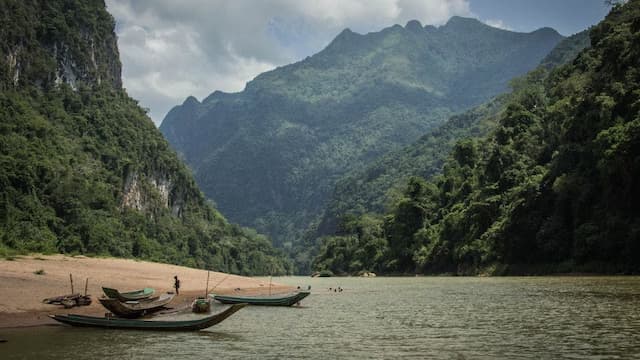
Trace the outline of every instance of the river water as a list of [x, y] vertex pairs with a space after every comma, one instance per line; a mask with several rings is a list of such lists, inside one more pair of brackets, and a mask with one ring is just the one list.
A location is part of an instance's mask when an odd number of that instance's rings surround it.
[[[298, 307], [247, 307], [220, 324], [205, 331], [190, 333], [148, 332], [73, 328], [65, 326], [46, 326], [26, 329], [0, 330], [0, 337], [10, 341], [0, 345], [0, 359], [199, 359], [250, 358], [271, 359], [294, 358], [331, 359], [365, 358], [494, 359], [640, 359], [640, 277], [520, 277], [480, 278], [474, 277], [332, 278], [282, 277], [273, 280], [281, 283], [312, 286], [312, 294]], [[342, 292], [328, 291], [341, 286]]]

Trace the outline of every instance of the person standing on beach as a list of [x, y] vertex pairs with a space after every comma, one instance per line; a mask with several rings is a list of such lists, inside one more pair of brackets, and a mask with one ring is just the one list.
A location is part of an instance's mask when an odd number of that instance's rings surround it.
[[175, 281], [174, 282], [174, 287], [176, 291], [176, 295], [179, 295], [180, 281], [177, 276], [176, 274], [174, 277]]

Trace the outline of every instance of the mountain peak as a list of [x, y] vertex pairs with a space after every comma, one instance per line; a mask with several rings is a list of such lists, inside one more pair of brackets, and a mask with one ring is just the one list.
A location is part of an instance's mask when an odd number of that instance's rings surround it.
[[358, 34], [354, 32], [350, 29], [346, 28], [340, 32], [333, 40], [330, 44], [342, 43], [343, 42], [348, 41]]
[[[355, 39], [361, 35], [352, 31], [351, 29], [345, 28], [331, 41], [327, 47], [327, 49], [332, 49], [329, 51], [335, 51], [339, 52], [344, 51], [356, 43]], [[248, 88], [253, 82], [253, 80], [247, 84]]]
[[447, 22], [444, 27], [447, 28], [457, 28], [477, 26], [486, 27], [490, 27], [477, 19], [458, 16], [452, 16]]
[[205, 98], [203, 100], [201, 103], [203, 104], [208, 103], [215, 100], [215, 99], [219, 99], [228, 94], [219, 90], [215, 90], [215, 91]]
[[193, 96], [188, 96], [183, 103], [184, 106], [189, 106], [198, 105], [201, 103]]
[[423, 29], [422, 24], [417, 20], [409, 20], [405, 26], [405, 29], [409, 30], [409, 31], [417, 33], [417, 32], [421, 32]]
[[348, 38], [354, 35], [356, 35], [355, 31], [354, 33], [350, 28], [346, 28], [340, 32], [336, 37], [335, 40], [341, 39]]
[[532, 32], [532, 33], [537, 34], [549, 35], [554, 36], [563, 36], [554, 29], [549, 27], [542, 27]]

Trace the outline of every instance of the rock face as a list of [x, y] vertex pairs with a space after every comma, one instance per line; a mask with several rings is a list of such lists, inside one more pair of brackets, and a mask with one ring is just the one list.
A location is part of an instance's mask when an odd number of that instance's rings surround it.
[[248, 84], [243, 92], [232, 94], [215, 92], [199, 103], [193, 98], [169, 111], [161, 126], [161, 131], [192, 168], [198, 182], [208, 197], [213, 198], [224, 213], [234, 221], [254, 227], [275, 237], [277, 243], [296, 242], [305, 228], [320, 214], [337, 180], [348, 171], [364, 166], [387, 152], [412, 142], [446, 120], [449, 115], [480, 103], [505, 90], [510, 79], [531, 70], [563, 38], [556, 31], [543, 29], [530, 33], [517, 33], [489, 27], [478, 20], [454, 17], [445, 25], [438, 28], [411, 21], [404, 27], [396, 25], [378, 32], [361, 35], [345, 29], [321, 52], [302, 61], [261, 74]]
[[150, 174], [141, 174], [134, 171], [127, 175], [124, 182], [122, 198], [121, 204], [122, 208], [128, 208], [143, 212], [154, 212], [154, 208], [160, 208], [170, 210], [171, 214], [176, 217], [181, 217], [183, 213], [183, 207], [188, 200], [185, 196], [184, 188], [173, 182], [170, 175], [157, 172]]
[[130, 98], [122, 88], [120, 76], [121, 68], [114, 29], [115, 24], [103, 1], [61, 0], [0, 1], [0, 174], [0, 256], [7, 251], [84, 253], [141, 258], [246, 274], [287, 273], [288, 265], [265, 237], [231, 224], [207, 202], [188, 170], [135, 100]]
[[[110, 14], [104, 10], [104, 1], [94, 1], [90, 3], [70, 2], [62, 6], [56, 1], [27, 1], [23, 2], [3, 1], [0, 5], [0, 18], [3, 24], [0, 34], [4, 44], [0, 49], [0, 59], [4, 60], [4, 65], [0, 71], [0, 81], [5, 86], [10, 85], [14, 86], [34, 84], [44, 87], [49, 87], [65, 83], [75, 89], [83, 84], [89, 86], [106, 82], [117, 88], [122, 88], [120, 63], [116, 36], [113, 30], [115, 23]], [[76, 16], [66, 16], [68, 11], [74, 11]], [[102, 6], [102, 11], [96, 9]]]

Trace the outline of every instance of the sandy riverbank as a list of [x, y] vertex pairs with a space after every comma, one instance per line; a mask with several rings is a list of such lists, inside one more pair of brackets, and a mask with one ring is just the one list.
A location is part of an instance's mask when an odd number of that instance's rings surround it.
[[[176, 307], [189, 304], [195, 296], [204, 294], [208, 271], [173, 265], [125, 259], [104, 258], [72, 257], [61, 255], [33, 255], [20, 257], [13, 260], [0, 260], [0, 328], [5, 327], [30, 326], [55, 323], [48, 318], [47, 314], [74, 313], [102, 316], [106, 311], [96, 299], [102, 295], [101, 285], [126, 290], [138, 289], [144, 287], [153, 287], [158, 292], [172, 291], [173, 275], [178, 275], [181, 282], [180, 294], [170, 305]], [[216, 293], [232, 293], [257, 294], [269, 292], [269, 282], [262, 279], [257, 279], [210, 271], [209, 290], [217, 285], [215, 289]], [[91, 305], [67, 310], [60, 306], [43, 304], [42, 299], [71, 293], [69, 273], [73, 274], [75, 292], [84, 293], [85, 279], [89, 278], [88, 293], [94, 298]], [[272, 292], [289, 291], [290, 287], [274, 283], [271, 288]], [[43, 270], [45, 274], [35, 274], [39, 270]]]

